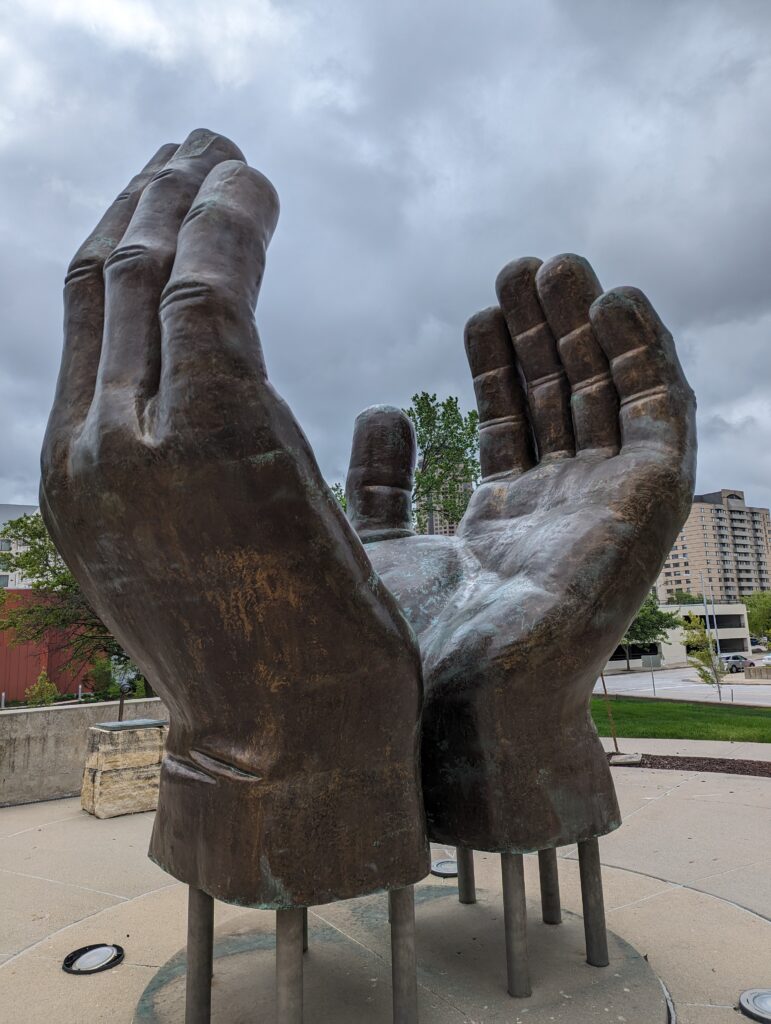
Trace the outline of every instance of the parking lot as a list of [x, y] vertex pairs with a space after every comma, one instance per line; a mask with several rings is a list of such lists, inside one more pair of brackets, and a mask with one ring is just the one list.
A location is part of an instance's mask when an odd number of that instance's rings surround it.
[[[652, 674], [649, 670], [637, 670], [606, 675], [605, 680], [609, 693], [641, 697], [660, 697], [693, 701], [719, 702], [720, 698], [717, 689], [701, 682], [695, 670], [689, 667], [657, 670]], [[723, 701], [771, 707], [771, 682], [746, 682], [743, 673], [727, 674], [721, 686]], [[594, 692], [602, 694], [602, 685], [598, 679]]]

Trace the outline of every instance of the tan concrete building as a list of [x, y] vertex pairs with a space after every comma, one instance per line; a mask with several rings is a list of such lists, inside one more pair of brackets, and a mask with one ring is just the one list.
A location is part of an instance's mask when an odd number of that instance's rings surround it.
[[746, 506], [743, 490], [724, 490], [695, 496], [691, 512], [666, 561], [656, 585], [659, 602], [668, 603], [677, 589], [694, 594], [706, 594], [717, 602], [734, 602], [757, 590], [771, 590], [771, 520], [768, 509]]

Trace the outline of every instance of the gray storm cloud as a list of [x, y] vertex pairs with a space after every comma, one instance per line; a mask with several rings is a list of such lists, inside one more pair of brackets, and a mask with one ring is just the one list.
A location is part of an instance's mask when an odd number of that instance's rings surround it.
[[35, 501], [38, 453], [59, 364], [61, 278], [73, 252], [116, 192], [162, 142], [180, 140], [194, 127], [207, 126], [231, 136], [280, 191], [282, 210], [257, 313], [270, 374], [308, 434], [328, 480], [344, 477], [354, 416], [377, 401], [405, 405], [418, 389], [457, 394], [468, 408], [473, 400], [461, 339], [465, 318], [493, 300], [493, 282], [500, 265], [517, 256], [573, 251], [589, 256], [605, 286], [634, 283], [647, 292], [674, 333], [699, 403], [700, 447], [699, 490], [742, 486], [753, 504], [771, 505], [771, 212], [769, 111], [771, 107], [771, 4], [743, 0], [731, 5], [704, 0], [446, 4], [223, 0], [218, 6], [196, 0], [9, 0], [0, 29], [0, 294], [3, 312], [3, 358], [0, 367], [0, 497], [5, 501]]

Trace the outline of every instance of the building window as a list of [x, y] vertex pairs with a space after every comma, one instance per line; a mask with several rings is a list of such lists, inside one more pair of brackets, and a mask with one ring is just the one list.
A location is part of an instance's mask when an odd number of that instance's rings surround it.
[[9, 578], [8, 574], [0, 574], [0, 588], [7, 588], [9, 583]]
[[0, 539], [0, 551], [3, 551], [7, 552], [12, 550], [12, 544], [10, 540], [6, 539]]

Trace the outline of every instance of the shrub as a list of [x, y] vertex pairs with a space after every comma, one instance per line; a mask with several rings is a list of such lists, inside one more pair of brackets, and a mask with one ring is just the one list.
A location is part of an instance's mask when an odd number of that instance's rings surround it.
[[95, 660], [92, 667], [88, 673], [88, 677], [95, 696], [100, 700], [112, 699], [111, 690], [115, 689], [117, 692], [117, 687], [114, 686], [111, 662], [109, 658], [103, 657]]
[[40, 672], [35, 683], [24, 691], [28, 706], [35, 707], [52, 705], [59, 696], [59, 692], [56, 686], [50, 679], [45, 669]]

